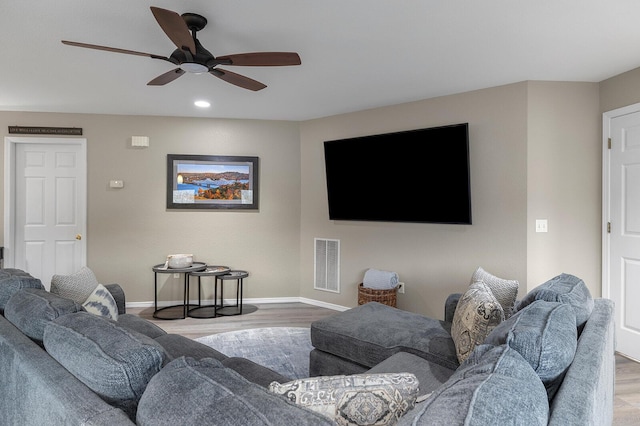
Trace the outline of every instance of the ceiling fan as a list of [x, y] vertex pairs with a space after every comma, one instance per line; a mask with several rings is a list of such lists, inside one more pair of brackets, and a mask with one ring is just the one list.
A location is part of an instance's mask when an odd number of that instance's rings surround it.
[[264, 89], [266, 85], [250, 78], [218, 67], [219, 65], [232, 66], [279, 66], [300, 65], [301, 61], [298, 53], [288, 52], [262, 52], [234, 54], [215, 57], [203, 47], [196, 37], [196, 33], [206, 26], [207, 20], [203, 16], [193, 13], [185, 13], [181, 15], [172, 11], [152, 6], [150, 8], [157, 22], [169, 38], [177, 47], [169, 57], [130, 50], [63, 40], [62, 43], [68, 45], [133, 55], [144, 56], [170, 62], [178, 67], [155, 78], [146, 84], [154, 86], [161, 86], [173, 81], [187, 72], [199, 74], [206, 72], [236, 86], [254, 91]]

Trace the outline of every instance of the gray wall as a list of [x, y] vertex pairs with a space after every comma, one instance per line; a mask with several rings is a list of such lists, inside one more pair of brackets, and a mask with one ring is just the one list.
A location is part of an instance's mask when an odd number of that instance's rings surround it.
[[[300, 169], [299, 126], [294, 122], [73, 114], [52, 114], [0, 112], [0, 129], [7, 131], [8, 125], [82, 127], [88, 142], [88, 265], [102, 283], [118, 282], [124, 287], [129, 302], [153, 302], [153, 265], [163, 262], [168, 253], [193, 253], [196, 260], [248, 270], [251, 275], [245, 282], [246, 296], [259, 298], [297, 296], [299, 292]], [[166, 154], [239, 155], [258, 156], [260, 160], [260, 211], [182, 211], [166, 209]], [[181, 283], [166, 274], [161, 274], [160, 300], [181, 300]], [[130, 148], [130, 138], [133, 134], [150, 136], [150, 147], [145, 149]], [[124, 179], [124, 189], [110, 189], [108, 184], [111, 179]]]
[[[520, 280], [522, 293], [563, 271], [582, 277], [595, 295], [600, 295], [599, 235], [600, 207], [600, 177], [598, 123], [598, 85], [590, 83], [525, 82], [450, 96], [310, 121], [301, 124], [302, 184], [301, 252], [302, 277], [301, 296], [352, 307], [357, 301], [357, 288], [367, 268], [397, 271], [406, 285], [406, 294], [397, 296], [400, 308], [441, 317], [444, 299], [451, 291], [464, 291], [474, 270], [479, 266], [501, 277]], [[321, 143], [326, 140], [455, 123], [469, 122], [471, 167], [473, 226], [328, 221]], [[341, 295], [313, 290], [313, 237], [333, 238], [341, 240]], [[534, 234], [535, 218], [548, 218], [550, 233]]]
[[[573, 274], [583, 279], [594, 296], [601, 295], [601, 146], [598, 83], [528, 82], [527, 157], [527, 207], [529, 219], [527, 223], [527, 284], [528, 290], [549, 278], [564, 272]], [[535, 233], [535, 219], [548, 219], [549, 233]]]
[[[0, 129], [13, 125], [82, 127], [88, 141], [89, 183], [88, 264], [102, 282], [120, 282], [126, 290], [129, 302], [153, 301], [153, 266], [170, 253], [193, 252], [197, 260], [248, 269], [247, 298], [300, 297], [343, 306], [356, 306], [357, 286], [367, 268], [394, 270], [407, 285], [405, 295], [398, 295], [399, 307], [441, 318], [443, 300], [451, 291], [463, 291], [478, 265], [499, 276], [520, 280], [522, 293], [558, 273], [567, 271], [583, 278], [596, 297], [600, 294], [601, 105], [633, 104], [624, 89], [640, 80], [639, 72], [601, 83], [524, 82], [455, 95], [302, 122], [96, 115], [0, 112]], [[334, 222], [328, 220], [322, 146], [324, 140], [427, 127], [462, 122], [470, 123], [473, 226], [395, 223]], [[254, 155], [260, 157], [260, 212], [172, 211], [165, 210], [166, 154]], [[313, 237], [334, 238], [341, 240], [341, 294], [313, 290]], [[180, 299], [179, 288], [171, 277], [164, 277], [161, 300]], [[148, 135], [151, 139], [150, 149], [133, 149], [128, 146], [131, 135]], [[537, 218], [549, 219], [549, 234], [534, 234], [533, 230]], [[107, 188], [110, 179], [123, 179], [126, 187], [120, 191]]]

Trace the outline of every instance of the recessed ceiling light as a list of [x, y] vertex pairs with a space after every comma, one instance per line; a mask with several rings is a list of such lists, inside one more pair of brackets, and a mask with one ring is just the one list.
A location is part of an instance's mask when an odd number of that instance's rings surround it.
[[201, 108], [206, 108], [210, 107], [210, 103], [207, 101], [201, 100], [199, 100], [194, 102], [194, 105]]

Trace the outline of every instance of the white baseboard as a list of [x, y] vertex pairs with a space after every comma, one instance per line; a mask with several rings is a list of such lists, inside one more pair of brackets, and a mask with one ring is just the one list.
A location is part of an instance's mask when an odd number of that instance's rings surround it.
[[[243, 299], [243, 304], [266, 304], [289, 303], [302, 303], [334, 310], [339, 311], [345, 311], [351, 308], [343, 306], [301, 297], [281, 297], [279, 298], [249, 298]], [[154, 302], [148, 301], [150, 302], [126, 302], [126, 308], [146, 308], [154, 306]], [[164, 301], [158, 303], [158, 307], [163, 307], [175, 305], [181, 305], [184, 301]], [[223, 304], [235, 304], [236, 300], [234, 299], [225, 299]], [[213, 304], [213, 299], [208, 299], [206, 300], [202, 300], [202, 304]], [[190, 300], [190, 303], [195, 304], [198, 300]]]

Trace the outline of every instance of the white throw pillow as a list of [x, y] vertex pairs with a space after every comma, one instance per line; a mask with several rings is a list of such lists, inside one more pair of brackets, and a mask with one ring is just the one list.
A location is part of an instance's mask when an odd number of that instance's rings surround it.
[[363, 374], [316, 377], [296, 380], [282, 384], [273, 381], [269, 386], [269, 391], [278, 394], [286, 396], [290, 401], [324, 415], [333, 420], [339, 425], [395, 425], [401, 416], [414, 407], [418, 393], [419, 382], [414, 374], [408, 373], [391, 373], [369, 374]]
[[87, 267], [82, 267], [80, 270], [73, 274], [67, 275], [53, 275], [51, 282], [51, 292], [61, 297], [73, 300], [79, 304], [83, 304], [99, 284], [93, 272]]
[[109, 318], [116, 321], [118, 320], [118, 308], [115, 300], [107, 288], [100, 284], [95, 289], [83, 304], [86, 311], [92, 314]]

